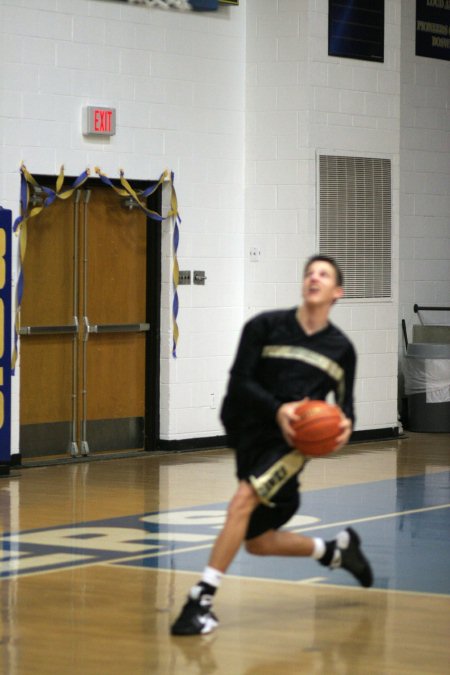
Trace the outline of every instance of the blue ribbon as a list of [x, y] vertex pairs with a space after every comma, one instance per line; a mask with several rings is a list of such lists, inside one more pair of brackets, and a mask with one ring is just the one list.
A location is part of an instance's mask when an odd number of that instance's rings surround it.
[[[11, 371], [14, 376], [18, 352], [17, 348], [18, 338], [18, 319], [20, 312], [24, 289], [24, 284], [23, 263], [25, 258], [26, 248], [26, 235], [27, 221], [37, 215], [45, 208], [53, 204], [57, 198], [66, 199], [88, 179], [89, 175], [89, 170], [87, 169], [76, 178], [70, 187], [65, 190], [61, 191], [64, 178], [63, 166], [57, 179], [56, 190], [43, 186], [40, 186], [31, 174], [27, 170], [23, 163], [21, 167], [20, 207], [21, 212], [14, 222], [13, 228], [14, 232], [19, 232], [20, 237], [19, 242], [19, 249], [20, 263], [16, 294], [16, 316], [14, 336], [14, 346], [12, 358], [12, 366]], [[37, 187], [47, 195], [42, 205], [38, 207], [33, 207], [29, 212], [29, 186]]]
[[173, 338], [172, 355], [174, 359], [178, 356], [176, 352], [179, 335], [179, 331], [177, 321], [179, 306], [178, 292], [177, 291], [179, 280], [179, 270], [177, 257], [177, 253], [179, 242], [179, 234], [178, 219], [176, 219], [173, 234], [173, 257], [174, 261], [173, 272], [173, 293], [174, 291], [172, 307], [173, 327]]

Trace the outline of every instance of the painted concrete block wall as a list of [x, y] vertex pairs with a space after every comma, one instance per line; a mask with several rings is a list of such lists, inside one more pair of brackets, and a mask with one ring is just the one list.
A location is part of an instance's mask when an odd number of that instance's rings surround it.
[[[450, 307], [450, 65], [448, 61], [415, 56], [415, 17], [414, 6], [406, 0], [402, 1], [402, 74], [400, 196], [401, 209], [400, 230], [400, 321], [405, 318], [409, 339], [412, 340], [412, 325], [420, 323], [450, 325], [450, 312], [421, 312], [419, 317], [413, 310], [414, 305]], [[404, 347], [400, 344], [400, 356]]]
[[[239, 8], [223, 8], [216, 14], [183, 14], [94, 0], [0, 0], [0, 203], [18, 215], [19, 167], [22, 160], [33, 173], [56, 174], [63, 163], [67, 175], [78, 175], [84, 168], [99, 165], [106, 174], [116, 177], [121, 166], [129, 179], [155, 179], [166, 167], [174, 170], [181, 212], [180, 269], [204, 269], [208, 278], [205, 287], [180, 287], [178, 360], [171, 359], [171, 222], [163, 228], [161, 416], [162, 437], [173, 440], [222, 434], [217, 412], [243, 319], [263, 309], [296, 304], [304, 260], [317, 249], [316, 157], [319, 151], [391, 158], [393, 181], [393, 294], [391, 302], [342, 301], [334, 311], [334, 321], [349, 333], [359, 352], [357, 392], [358, 430], [396, 426], [399, 314], [412, 322], [412, 302], [448, 303], [449, 173], [448, 63], [414, 57], [414, 2], [395, 0], [386, 1], [385, 61], [382, 65], [327, 56], [328, 0], [243, 0]], [[81, 107], [90, 104], [116, 106], [119, 132], [110, 142], [87, 141], [81, 134]], [[18, 397], [17, 387], [14, 413], [17, 445]]]
[[[358, 351], [359, 363], [356, 387], [357, 429], [397, 427], [398, 252], [400, 103], [400, 0], [386, 2], [385, 61], [380, 64], [328, 56], [328, 0], [259, 0], [247, 3], [247, 69], [246, 174], [247, 187], [245, 249], [246, 294], [245, 307], [247, 316], [274, 306], [296, 305], [299, 298], [299, 285], [305, 260], [317, 250], [316, 158], [319, 152], [391, 158], [393, 182], [393, 281], [392, 301], [387, 302], [341, 301], [333, 312], [334, 321], [348, 332]], [[256, 251], [260, 253], [257, 263], [252, 254]]]
[[[167, 168], [174, 171], [182, 221], [178, 257], [180, 268], [206, 270], [206, 286], [179, 287], [179, 339], [177, 360], [171, 359], [172, 255], [172, 222], [163, 225], [161, 416], [162, 438], [175, 439], [223, 434], [218, 418], [218, 406], [224, 390], [228, 367], [242, 321], [242, 288], [243, 174], [245, 14], [242, 8], [224, 7], [216, 13], [184, 13], [95, 0], [0, 0], [0, 204], [19, 214], [19, 168], [22, 160], [31, 173], [56, 175], [63, 163], [66, 176], [77, 176], [87, 167], [99, 166], [106, 175], [117, 178], [122, 167], [128, 179], [154, 180]], [[103, 105], [117, 108], [117, 134], [108, 141], [84, 138], [81, 132], [81, 109], [87, 105]], [[14, 379], [13, 448], [18, 450], [19, 371]]]

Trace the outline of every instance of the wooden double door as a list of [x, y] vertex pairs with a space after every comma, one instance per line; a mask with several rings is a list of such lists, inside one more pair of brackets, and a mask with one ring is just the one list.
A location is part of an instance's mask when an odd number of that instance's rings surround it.
[[155, 327], [149, 323], [152, 313], [149, 287], [155, 288], [155, 279], [148, 279], [157, 272], [149, 263], [148, 219], [142, 209], [132, 207], [130, 199], [126, 205], [112, 189], [101, 185], [78, 189], [69, 200], [58, 200], [29, 221], [24, 273], [24, 291], [20, 316], [20, 449], [22, 457], [68, 453], [74, 457], [94, 452], [144, 448], [149, 440], [149, 426], [154, 428], [156, 417], [156, 358], [152, 359], [151, 334]]

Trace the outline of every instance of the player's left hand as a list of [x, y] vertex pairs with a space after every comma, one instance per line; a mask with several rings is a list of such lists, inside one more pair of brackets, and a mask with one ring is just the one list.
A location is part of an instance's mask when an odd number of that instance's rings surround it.
[[334, 452], [340, 450], [343, 446], [347, 444], [349, 440], [352, 433], [353, 427], [352, 420], [342, 415], [342, 419], [339, 426], [340, 433], [336, 440], [337, 443]]

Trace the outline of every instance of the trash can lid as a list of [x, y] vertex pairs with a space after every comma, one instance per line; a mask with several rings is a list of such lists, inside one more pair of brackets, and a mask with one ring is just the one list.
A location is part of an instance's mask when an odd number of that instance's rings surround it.
[[407, 349], [406, 355], [411, 358], [430, 359], [450, 359], [450, 344], [420, 343], [409, 343]]

